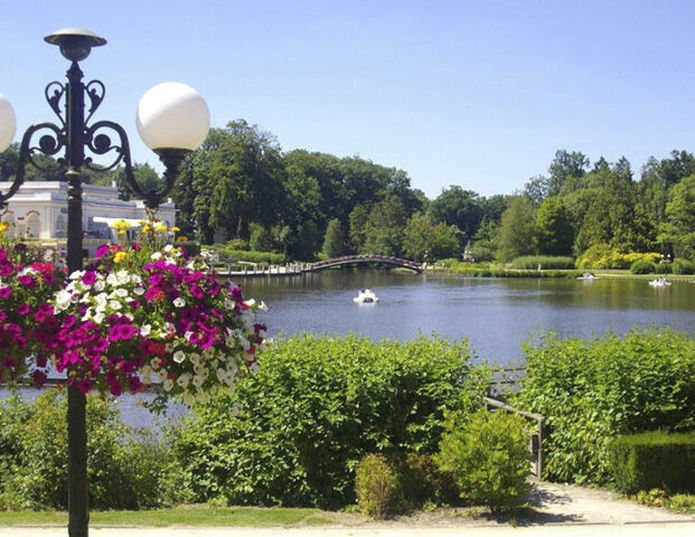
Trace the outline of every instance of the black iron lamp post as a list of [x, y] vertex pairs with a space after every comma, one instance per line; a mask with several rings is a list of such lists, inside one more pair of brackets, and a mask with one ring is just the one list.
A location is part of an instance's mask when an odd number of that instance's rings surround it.
[[[164, 183], [158, 190], [145, 190], [134, 180], [129, 144], [125, 130], [115, 122], [103, 120], [89, 123], [105, 95], [105, 85], [99, 80], [82, 83], [83, 74], [78, 63], [88, 57], [92, 48], [106, 44], [106, 40], [86, 30], [67, 28], [45, 37], [45, 41], [59, 47], [63, 56], [71, 62], [65, 85], [54, 80], [45, 87], [45, 98], [58, 119], [60, 123], [45, 122], [30, 126], [24, 134], [21, 142], [17, 174], [6, 193], [0, 192], [0, 208], [6, 207], [8, 201], [22, 185], [27, 164], [39, 167], [33, 157], [38, 154], [50, 156], [64, 154], [58, 160], [65, 166], [68, 186], [68, 218], [67, 263], [70, 272], [82, 269], [83, 247], [82, 198], [81, 176], [84, 168], [99, 171], [106, 171], [123, 164], [127, 182], [136, 195], [144, 199], [147, 209], [154, 210], [173, 188], [179, 165], [187, 154], [203, 142], [209, 129], [210, 118], [206, 103], [195, 90], [183, 84], [171, 82], [157, 85], [145, 94], [138, 105], [137, 127], [145, 143], [155, 151], [165, 166]], [[68, 388], [68, 532], [71, 537], [86, 537], [88, 533], [86, 398], [74, 385]], [[0, 94], [0, 153], [12, 142], [16, 127], [15, 114], [9, 102]], [[98, 166], [89, 154], [112, 159], [108, 166]]]

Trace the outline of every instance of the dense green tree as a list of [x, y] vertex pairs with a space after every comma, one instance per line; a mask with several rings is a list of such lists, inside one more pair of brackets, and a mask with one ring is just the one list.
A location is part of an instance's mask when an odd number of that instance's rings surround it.
[[538, 250], [540, 254], [560, 256], [566, 256], [571, 254], [574, 240], [574, 231], [570, 213], [561, 198], [553, 197], [545, 199], [539, 208], [537, 214], [537, 228]]
[[356, 253], [362, 251], [366, 240], [366, 227], [369, 216], [369, 211], [365, 205], [360, 204], [360, 205], [355, 206], [349, 215], [349, 240], [351, 251]]
[[388, 197], [374, 205], [370, 212], [365, 227], [365, 241], [361, 253], [389, 255], [398, 256], [402, 255], [403, 230], [407, 217], [407, 213], [402, 201], [394, 195]]
[[471, 254], [476, 261], [492, 261], [497, 248], [498, 225], [497, 221], [484, 218], [474, 236], [470, 248]]
[[667, 222], [661, 226], [659, 238], [662, 243], [674, 245], [675, 255], [683, 258], [695, 259], [695, 174], [683, 179], [671, 189], [670, 200], [665, 208]]
[[341, 223], [339, 219], [335, 218], [330, 220], [326, 229], [322, 251], [328, 258], [332, 258], [340, 256], [346, 253], [346, 247], [345, 234]]
[[477, 229], [482, 219], [483, 213], [480, 200], [478, 194], [469, 190], [464, 190], [461, 186], [453, 185], [444, 190], [436, 199], [431, 202], [429, 209], [432, 220], [437, 223], [443, 222], [447, 225], [454, 225], [462, 232], [467, 240], [471, 238]]
[[585, 175], [586, 171], [590, 164], [589, 160], [582, 152], [569, 152], [565, 150], [557, 150], [553, 161], [549, 167], [548, 187], [546, 193], [546, 197], [558, 195], [565, 181], [571, 178], [579, 178]]
[[524, 196], [517, 196], [511, 200], [508, 209], [503, 213], [498, 232], [496, 258], [503, 262], [508, 262], [516, 257], [536, 253], [536, 239], [535, 235], [536, 221], [535, 209], [530, 199]]
[[483, 219], [497, 224], [501, 221], [501, 216], [507, 208], [511, 196], [505, 195], [495, 195], [488, 197], [483, 197], [481, 200], [482, 215], [481, 224]]
[[427, 214], [418, 212], [411, 216], [404, 230], [403, 254], [408, 258], [422, 262], [458, 256], [461, 250], [460, 238], [461, 233], [456, 226], [448, 226], [443, 223], [433, 224]]
[[618, 252], [626, 253], [632, 251], [648, 251], [654, 247], [655, 233], [644, 214], [636, 204], [636, 187], [634, 183], [609, 171], [604, 185], [597, 194], [585, 215], [577, 239], [576, 250], [582, 252], [594, 245], [605, 243]]
[[255, 125], [251, 126], [243, 120], [228, 123], [225, 129], [213, 129], [193, 160], [194, 185], [196, 192], [196, 201], [194, 205], [194, 214], [199, 223], [204, 222], [208, 229], [203, 238], [210, 239], [209, 227], [227, 237], [249, 239], [249, 223], [256, 222], [266, 226], [277, 222], [279, 208], [284, 198], [283, 186], [284, 170], [281, 159], [281, 150], [275, 138]]

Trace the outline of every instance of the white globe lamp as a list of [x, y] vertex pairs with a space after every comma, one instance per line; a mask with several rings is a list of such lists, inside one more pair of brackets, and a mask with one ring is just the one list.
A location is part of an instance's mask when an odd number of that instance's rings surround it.
[[187, 85], [177, 82], [166, 82], [154, 86], [143, 95], [137, 107], [137, 128], [140, 135], [147, 146], [157, 153], [167, 150], [178, 150], [193, 151], [201, 145], [207, 136], [210, 126], [210, 115], [207, 105], [201, 95], [194, 89]]

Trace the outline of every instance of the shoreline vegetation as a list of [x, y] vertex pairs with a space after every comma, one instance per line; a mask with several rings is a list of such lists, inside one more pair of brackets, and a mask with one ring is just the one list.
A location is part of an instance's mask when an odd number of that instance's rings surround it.
[[[92, 506], [95, 524], [119, 524], [117, 512], [125, 512], [129, 524], [155, 525], [160, 524], [197, 524], [194, 520], [212, 517], [200, 525], [251, 525], [243, 516], [257, 514], [263, 525], [341, 523], [308, 506], [318, 506], [339, 517], [352, 515], [362, 521], [367, 500], [379, 503], [375, 518], [422, 513], [440, 508], [525, 513], [523, 477], [512, 467], [504, 471], [500, 453], [526, 447], [529, 438], [507, 444], [513, 433], [494, 436], [492, 432], [513, 431], [517, 425], [481, 408], [482, 396], [490, 392], [491, 368], [474, 364], [467, 341], [423, 337], [404, 344], [353, 336], [334, 338], [306, 334], [282, 340], [267, 350], [259, 374], [243, 378], [233, 393], [220, 393], [209, 404], [198, 405], [184, 427], [175, 427], [160, 436], [122, 426], [114, 409], [104, 399], [88, 398]], [[659, 429], [671, 433], [693, 431], [695, 400], [695, 343], [692, 336], [667, 329], [651, 329], [587, 339], [541, 334], [522, 345], [528, 367], [519, 394], [508, 393], [512, 406], [545, 415], [547, 429], [545, 477], [555, 481], [612, 488], [616, 482], [610, 462], [611, 438]], [[0, 512], [0, 525], [59, 524], [64, 502], [65, 457], [64, 402], [59, 392], [46, 392], [33, 403], [9, 400], [0, 404]], [[692, 514], [695, 510], [694, 492], [674, 489], [669, 492], [646, 490], [634, 500]], [[354, 478], [369, 454], [380, 454], [365, 475], [390, 481], [388, 497], [374, 498], [380, 484], [369, 481], [357, 492]], [[511, 497], [497, 496], [494, 482], [513, 475], [522, 479]], [[666, 462], [674, 467], [685, 459], [675, 455]], [[477, 472], [456, 473], [455, 468], [478, 468]], [[695, 444], [692, 432], [680, 449]], [[282, 508], [237, 509], [238, 505]], [[475, 440], [484, 433], [486, 442]]]

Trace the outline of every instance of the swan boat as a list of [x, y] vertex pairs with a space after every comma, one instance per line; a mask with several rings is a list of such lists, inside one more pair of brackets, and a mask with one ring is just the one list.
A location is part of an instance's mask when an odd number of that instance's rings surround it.
[[375, 303], [379, 301], [379, 298], [369, 289], [366, 288], [359, 291], [358, 296], [353, 298], [353, 301], [360, 304], [367, 303]]

